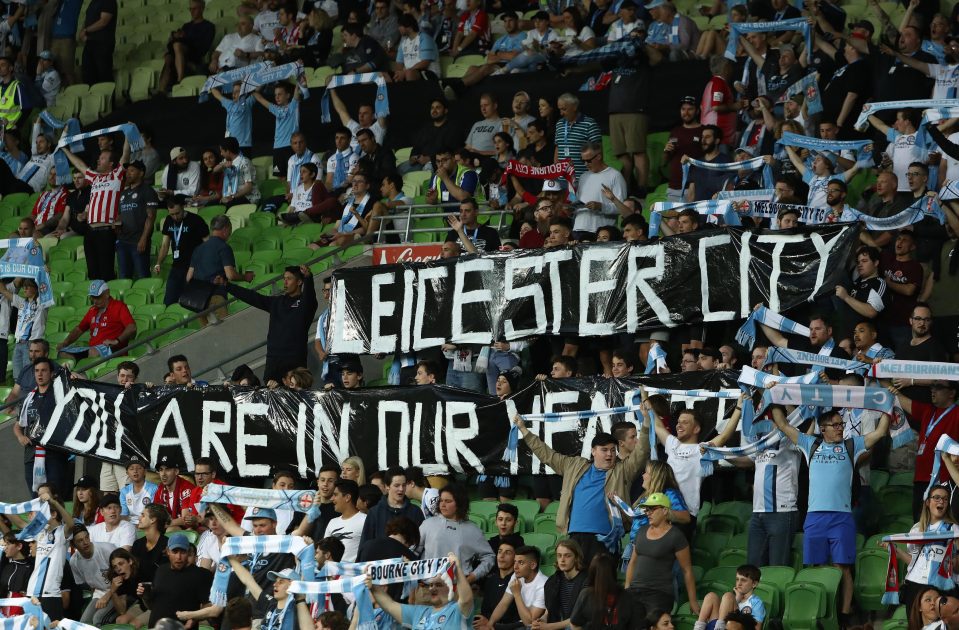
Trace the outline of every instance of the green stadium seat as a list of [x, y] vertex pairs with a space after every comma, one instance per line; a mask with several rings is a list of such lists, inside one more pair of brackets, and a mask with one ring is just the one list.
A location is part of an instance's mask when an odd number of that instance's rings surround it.
[[806, 567], [798, 572], [795, 579], [796, 583], [809, 583], [822, 587], [826, 596], [826, 614], [820, 620], [825, 628], [833, 630], [838, 630], [838, 620], [836, 602], [836, 596], [838, 592], [841, 579], [841, 571], [834, 567]]
[[166, 307], [165, 312], [170, 313], [175, 313], [179, 315], [182, 319], [186, 319], [192, 316], [194, 313], [186, 309], [178, 304], [172, 304]]
[[252, 227], [254, 226], [264, 230], [276, 226], [277, 222], [276, 217], [272, 212], [253, 212], [247, 219], [247, 225]]
[[153, 302], [153, 298], [149, 292], [139, 290], [131, 288], [124, 293], [123, 297], [123, 301], [127, 304], [128, 308], [131, 307], [148, 304]]
[[197, 213], [208, 225], [215, 217], [226, 213], [226, 206], [218, 205], [209, 206], [199, 209]]
[[274, 179], [267, 179], [257, 184], [263, 199], [285, 194], [287, 185], [286, 180]]
[[761, 582], [772, 585], [779, 589], [780, 593], [784, 595], [786, 587], [794, 581], [796, 572], [792, 567], [786, 566], [765, 566], [761, 568]]
[[538, 514], [533, 526], [533, 532], [540, 533], [555, 533], [557, 530], [555, 515], [547, 514]]
[[745, 549], [739, 548], [732, 548], [722, 551], [717, 560], [718, 567], [737, 567], [746, 563], [747, 554]]
[[536, 516], [539, 514], [540, 506], [538, 502], [532, 499], [515, 499], [509, 502], [518, 508], [520, 515], [524, 520], [527, 525], [527, 531], [532, 531]]
[[782, 596], [780, 591], [777, 587], [767, 584], [761, 583], [756, 585], [754, 592], [763, 602], [766, 608], [767, 618], [778, 618], [782, 613]]
[[365, 245], [361, 244], [348, 247], [339, 255], [341, 260], [346, 261], [359, 256], [363, 255], [365, 249]]
[[[57, 247], [47, 251], [48, 264], [52, 265], [56, 262], [65, 261], [72, 265], [75, 260], [75, 251], [65, 247]], [[51, 266], [51, 271], [53, 270]]]
[[166, 306], [162, 304], [162, 299], [156, 303], [134, 307], [131, 311], [134, 316], [139, 315], [150, 317], [151, 319], [155, 319], [158, 315], [163, 314], [166, 310]]
[[522, 534], [525, 544], [533, 546], [539, 549], [544, 556], [548, 550], [554, 548], [556, 543], [556, 537], [555, 533], [548, 533], [526, 532]]
[[234, 249], [234, 257], [237, 270], [241, 271], [251, 262], [252, 254], [248, 249], [241, 249], [243, 250]]
[[116, 299], [122, 299], [126, 291], [131, 290], [133, 283], [133, 281], [129, 279], [114, 279], [107, 282], [112, 297]]
[[58, 320], [67, 322], [71, 322], [77, 318], [76, 310], [72, 306], [56, 305], [57, 306], [50, 307], [47, 312], [47, 320]]
[[141, 66], [136, 68], [131, 72], [130, 84], [128, 93], [131, 101], [136, 102], [147, 100], [151, 97], [151, 91], [155, 88], [157, 81], [157, 74], [152, 68]]
[[298, 265], [303, 264], [316, 257], [316, 253], [308, 247], [299, 247], [285, 250], [283, 253], [286, 260]]
[[273, 275], [273, 268], [272, 264], [260, 262], [252, 262], [243, 270], [253, 272], [257, 282], [261, 282], [266, 280]]
[[658, 132], [648, 134], [646, 138], [646, 154], [649, 160], [649, 174], [647, 182], [647, 187], [655, 187], [661, 182], [665, 180], [664, 173], [663, 152], [669, 138], [669, 132]]
[[716, 566], [705, 571], [701, 581], [707, 583], [720, 583], [725, 587], [722, 592], [731, 591], [735, 585], [736, 579], [736, 567], [732, 566]]
[[748, 543], [748, 532], [741, 532], [730, 537], [728, 545], [730, 549], [747, 549]]
[[164, 280], [160, 278], [142, 278], [135, 281], [133, 285], [133, 289], [145, 292], [152, 296], [151, 302], [162, 301], [165, 284]]
[[551, 514], [556, 515], [558, 511], [559, 505], [559, 501], [553, 501], [547, 505], [545, 509], [541, 512], [546, 515]]
[[172, 87], [172, 97], [196, 97], [206, 80], [206, 77], [201, 75], [186, 76], [181, 82]]
[[160, 347], [172, 344], [194, 333], [196, 331], [192, 329], [179, 329], [170, 332], [156, 339], [153, 343], [158, 347]]
[[893, 620], [908, 620], [909, 611], [905, 605], [896, 607], [891, 618]]
[[273, 177], [273, 158], [269, 155], [251, 158], [251, 161], [255, 168], [255, 177], [257, 183]]
[[274, 265], [283, 258], [283, 252], [277, 249], [270, 250], [268, 249], [253, 252], [252, 257], [253, 262]]
[[730, 536], [727, 534], [705, 532], [694, 537], [694, 548], [708, 552], [714, 560], [718, 558], [722, 551], [726, 549]]
[[855, 582], [854, 596], [862, 610], [871, 611], [878, 611], [883, 609], [882, 598], [885, 591], [885, 583], [888, 554], [886, 550], [880, 549], [868, 549], [859, 552], [856, 559], [854, 584]]
[[498, 502], [494, 501], [472, 501], [470, 504], [470, 513], [479, 514], [488, 519], [490, 518], [494, 518], [497, 510]]
[[51, 274], [58, 277], [65, 278], [66, 274], [74, 271], [75, 261], [70, 258], [63, 257], [63, 258], [52, 259], [47, 263]]
[[789, 586], [786, 590], [784, 602], [783, 625], [791, 630], [819, 630], [819, 619], [826, 616], [826, 593], [821, 585], [806, 583], [797, 583]]
[[147, 315], [138, 314], [134, 314], [133, 318], [136, 324], [137, 334], [140, 335], [151, 331], [155, 329], [155, 323], [153, 318]]
[[719, 514], [713, 513], [704, 518], [702, 524], [702, 532], [723, 533], [732, 535], [741, 532], [741, 524], [739, 520], [736, 516], [728, 514]]
[[88, 296], [85, 291], [78, 291], [75, 289], [71, 294], [64, 297], [61, 301], [63, 305], [73, 307], [78, 317], [79, 318], [88, 311], [91, 305]]
[[487, 531], [487, 521], [486, 517], [480, 514], [474, 512], [470, 512], [467, 517], [470, 522], [474, 523], [478, 527], [485, 532]]
[[871, 468], [869, 484], [873, 493], [877, 493], [887, 486], [890, 480], [890, 474], [886, 471]]
[[889, 477], [887, 485], [891, 487], [894, 486], [903, 486], [912, 488], [914, 481], [914, 473], [911, 471], [904, 471], [893, 474]]
[[890, 483], [878, 493], [878, 502], [884, 512], [888, 516], [899, 516], [910, 515], [912, 512], [912, 491], [911, 482], [909, 487], [898, 485], [893, 485], [891, 478]]
[[242, 226], [237, 225], [237, 221], [241, 221], [244, 226], [248, 224], [251, 215], [256, 212], [256, 208], [255, 204], [240, 204], [225, 210], [225, 212], [233, 224], [234, 230]]
[[100, 626], [101, 630], [136, 630], [135, 626], [128, 624], [107, 624]]
[[80, 97], [80, 109], [77, 118], [84, 125], [89, 125], [96, 122], [107, 113], [107, 100], [105, 96], [101, 94], [88, 93]]

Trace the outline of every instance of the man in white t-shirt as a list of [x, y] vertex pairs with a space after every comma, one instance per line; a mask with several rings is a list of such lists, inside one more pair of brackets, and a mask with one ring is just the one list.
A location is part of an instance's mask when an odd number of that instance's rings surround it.
[[435, 515], [438, 513], [439, 490], [428, 486], [422, 468], [418, 466], [406, 467], [407, 488], [406, 493], [407, 497], [420, 501], [422, 511], [425, 519]]
[[511, 604], [515, 603], [516, 609], [524, 625], [529, 626], [543, 615], [546, 609], [544, 587], [548, 577], [539, 571], [541, 556], [538, 548], [531, 546], [521, 546], [515, 550], [514, 573], [507, 584], [503, 597], [485, 622], [481, 618], [475, 630], [492, 630], [509, 609]]
[[236, 32], [226, 34], [213, 52], [211, 58], [209, 70], [212, 74], [228, 70], [247, 66], [263, 53], [263, 43], [259, 36], [253, 32], [253, 20], [247, 16], [243, 16], [238, 19]]
[[280, 27], [279, 16], [279, 12], [280, 4], [279, 0], [267, 0], [260, 3], [261, 9], [259, 13], [254, 17], [253, 24], [253, 28], [254, 32], [258, 33], [264, 44], [273, 43], [275, 38], [275, 31]]
[[352, 134], [351, 146], [358, 155], [360, 151], [359, 143], [356, 137], [357, 132], [362, 129], [368, 129], [372, 132], [377, 144], [383, 146], [387, 127], [387, 117], [376, 117], [374, 107], [368, 104], [359, 105], [356, 121], [351, 117], [344, 103], [335, 90], [329, 90], [333, 106], [342, 124], [349, 129]]
[[[581, 149], [581, 157], [586, 166], [586, 170], [580, 177], [577, 189], [579, 200], [586, 205], [574, 210], [574, 238], [580, 241], [594, 239], [596, 231], [602, 226], [615, 225], [619, 210], [612, 199], [625, 199], [628, 195], [627, 186], [623, 175], [617, 170], [604, 163], [602, 143], [596, 142], [586, 142]], [[610, 192], [614, 197], [609, 197]]]
[[145, 480], [145, 462], [139, 455], [133, 455], [127, 460], [126, 473], [130, 482], [120, 489], [121, 515], [135, 525], [137, 524], [144, 507], [150, 503], [158, 488], [157, 483]]
[[[272, 485], [272, 490], [285, 490], [294, 491], [296, 482], [291, 472], [283, 470], [279, 470], [274, 475]], [[286, 534], [294, 515], [293, 509], [282, 508], [274, 510], [276, 517], [276, 530], [278, 534]], [[248, 507], [240, 524], [243, 529], [248, 532], [253, 532], [252, 523], [250, 519], [254, 512], [254, 508]]]
[[702, 473], [700, 464], [701, 454], [699, 446], [701, 427], [701, 423], [694, 409], [688, 408], [680, 411], [676, 421], [676, 436], [672, 435], [658, 416], [653, 412], [657, 438], [665, 446], [667, 461], [675, 476], [691, 517], [696, 517], [701, 505], [700, 492]]
[[69, 562], [75, 583], [87, 585], [92, 591], [92, 596], [81, 617], [80, 622], [100, 627], [113, 609], [112, 601], [108, 601], [106, 606], [97, 608], [97, 601], [104, 596], [111, 586], [105, 577], [105, 573], [109, 566], [109, 557], [116, 546], [108, 542], [97, 542], [92, 540], [90, 532], [82, 526], [78, 526], [74, 533], [72, 541], [76, 551], [71, 557]]
[[912, 109], [904, 109], [896, 111], [896, 119], [891, 128], [875, 115], [870, 115], [868, 119], [872, 126], [886, 136], [889, 143], [885, 152], [889, 156], [883, 160], [882, 168], [888, 168], [890, 159], [893, 172], [898, 176], [898, 191], [903, 192], [909, 191], [907, 172], [911, 163], [916, 162], [926, 163], [929, 158], [929, 149], [916, 144], [918, 126], [921, 114], [920, 110]]
[[335, 483], [332, 500], [335, 511], [340, 515], [330, 520], [325, 529], [324, 537], [332, 537], [338, 539], [344, 546], [343, 562], [355, 562], [363, 529], [366, 519], [366, 514], [359, 512], [356, 506], [356, 502], [359, 492], [357, 483], [353, 480], [341, 479]]
[[121, 519], [121, 503], [118, 495], [110, 493], [102, 497], [100, 505], [100, 511], [105, 521], [89, 526], [90, 539], [95, 543], [109, 543], [116, 547], [123, 547], [129, 550], [136, 538], [136, 527], [132, 522]]

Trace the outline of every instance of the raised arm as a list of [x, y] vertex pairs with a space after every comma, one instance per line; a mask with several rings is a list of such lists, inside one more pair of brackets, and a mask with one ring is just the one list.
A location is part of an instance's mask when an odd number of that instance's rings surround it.
[[761, 68], [765, 62], [764, 58], [759, 53], [753, 45], [749, 42], [745, 36], [740, 36], [740, 42], [751, 59], [756, 65], [757, 67]]
[[743, 405], [748, 404], [752, 404], [748, 394], [744, 392], [738, 400], [736, 408], [726, 425], [721, 433], [707, 443], [714, 447], [722, 447], [731, 439], [738, 427], [742, 413]]
[[[366, 581], [366, 586], [370, 591], [375, 603], [399, 623], [402, 623], [402, 606], [390, 597], [384, 586], [373, 586], [371, 577], [367, 574]], [[466, 590], [470, 591], [470, 587], [467, 583]]]
[[806, 167], [802, 160], [796, 151], [794, 147], [787, 145], [785, 148], [790, 161], [800, 174], [804, 176], [806, 173]]
[[221, 504], [211, 503], [209, 505], [220, 524], [229, 536], [234, 537], [241, 537], [247, 533], [236, 522], [228, 512], [222, 508]]
[[891, 128], [875, 115], [869, 115], [868, 118], [868, 122], [877, 130], [885, 136], [887, 135]]
[[454, 214], [447, 215], [447, 220], [451, 227], [456, 232], [459, 237], [464, 249], [469, 253], [475, 254], [479, 251], [471, 240], [466, 234], [461, 221], [458, 216]]
[[243, 564], [238, 561], [236, 556], [231, 556], [227, 559], [233, 570], [234, 574], [248, 590], [254, 599], [259, 599], [262, 589], [257, 583], [248, 569]]
[[351, 118], [345, 104], [339, 96], [336, 90], [328, 88], [333, 106], [343, 126], [347, 126], [351, 119]]
[[794, 444], [798, 443], [799, 435], [800, 435], [798, 429], [792, 426], [787, 422], [785, 412], [781, 406], [776, 405], [771, 407], [771, 412], [772, 418], [777, 428], [785, 434]]
[[65, 145], [61, 149], [64, 153], [70, 162], [76, 169], [82, 173], [86, 172], [89, 168], [85, 162], [70, 151], [69, 147]]
[[272, 104], [257, 90], [252, 93], [257, 102], [263, 106], [264, 108], [269, 109]]
[[131, 150], [130, 144], [128, 139], [124, 136], [124, 142], [121, 156], [119, 164], [122, 165], [128, 164], [130, 160]]
[[871, 448], [883, 437], [888, 433], [890, 422], [889, 414], [883, 413], [880, 418], [879, 422], [876, 429], [866, 434], [864, 438], [866, 448]]

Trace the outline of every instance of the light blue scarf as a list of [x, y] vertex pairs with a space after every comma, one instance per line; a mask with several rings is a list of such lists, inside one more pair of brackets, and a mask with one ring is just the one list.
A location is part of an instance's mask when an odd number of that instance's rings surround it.
[[243, 67], [230, 70], [213, 75], [208, 78], [201, 89], [198, 98], [199, 102], [205, 102], [209, 97], [209, 93], [215, 88], [221, 88], [243, 80], [249, 76], [255, 74], [263, 69], [273, 67], [273, 63], [269, 61], [262, 61]]
[[321, 122], [331, 122], [330, 101], [330, 90], [349, 85], [364, 84], [372, 83], [376, 85], [376, 98], [374, 103], [375, 115], [379, 119], [390, 115], [387, 85], [382, 73], [375, 72], [347, 75], [337, 75], [332, 77], [321, 98]]
[[764, 160], [762, 156], [737, 162], [715, 163], [698, 160], [690, 158], [687, 162], [682, 165], [683, 176], [682, 181], [681, 190], [685, 190], [687, 185], [690, 168], [695, 167], [716, 171], [731, 172], [735, 173], [740, 170], [747, 170], [754, 171], [758, 169], [762, 169], [763, 177], [763, 186], [766, 188], [773, 188], [775, 183], [773, 173], [771, 168]]
[[740, 226], [740, 221], [731, 201], [706, 200], [702, 201], [681, 203], [675, 202], [655, 202], [650, 212], [649, 233], [650, 237], [658, 236], [662, 218], [662, 213], [671, 211], [677, 212], [687, 209], [693, 209], [703, 216], [722, 216], [727, 225]]
[[254, 91], [259, 87], [285, 80], [291, 77], [296, 77], [303, 99], [309, 98], [309, 91], [306, 85], [305, 73], [302, 61], [298, 61], [276, 66], [263, 66], [256, 71], [245, 76], [241, 85], [240, 95], [244, 96]]
[[732, 61], [736, 61], [736, 51], [739, 41], [739, 37], [747, 33], [758, 32], [798, 31], [802, 33], [805, 40], [805, 47], [808, 61], [812, 62], [812, 33], [808, 21], [804, 18], [793, 18], [793, 19], [770, 22], [744, 22], [740, 23], [728, 22], [729, 32], [725, 56]]
[[809, 328], [780, 314], [770, 310], [764, 306], [760, 307], [751, 313], [735, 335], [736, 342], [751, 350], [755, 344], [757, 333], [757, 322], [779, 331], [805, 336], [810, 334]]
[[93, 138], [118, 132], [122, 132], [130, 146], [131, 152], [138, 152], [142, 150], [144, 145], [141, 135], [136, 125], [132, 123], [126, 123], [89, 132], [63, 136], [57, 145], [54, 156], [58, 184], [69, 184], [71, 180], [69, 165], [64, 156], [58, 157], [63, 147], [74, 147], [78, 145], [82, 146], [83, 141]]

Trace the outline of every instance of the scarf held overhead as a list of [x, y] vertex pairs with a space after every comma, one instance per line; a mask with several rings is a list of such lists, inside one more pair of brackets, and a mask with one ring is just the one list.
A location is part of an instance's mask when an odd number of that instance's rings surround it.
[[[71, 180], [69, 164], [62, 152], [63, 147], [81, 145], [86, 140], [101, 136], [119, 132], [123, 133], [130, 147], [131, 153], [139, 152], [145, 147], [137, 126], [132, 123], [125, 123], [120, 125], [113, 126], [84, 133], [63, 136], [58, 143], [54, 154], [55, 166], [58, 184], [69, 184]], [[57, 158], [58, 153], [62, 158]]]
[[734, 204], [730, 201], [707, 200], [695, 202], [682, 203], [672, 202], [654, 202], [650, 213], [649, 232], [650, 237], [658, 236], [663, 212], [679, 212], [683, 210], [690, 209], [697, 211], [700, 215], [710, 217], [721, 216], [727, 225], [740, 226], [740, 221], [734, 210]]
[[290, 554], [296, 556], [301, 576], [312, 579], [315, 567], [314, 551], [312, 545], [308, 545], [301, 536], [268, 535], [266, 536], [246, 536], [226, 538], [221, 547], [221, 558], [217, 566], [209, 597], [212, 604], [224, 606], [227, 600], [227, 589], [232, 570], [229, 560], [230, 556], [245, 554], [256, 556], [275, 553], [282, 554]]
[[763, 179], [763, 186], [766, 188], [774, 188], [775, 182], [771, 166], [766, 163], [763, 156], [759, 156], [751, 159], [735, 162], [719, 163], [708, 162], [690, 158], [682, 165], [682, 181], [681, 190], [686, 190], [691, 167], [702, 168], [708, 170], [728, 172], [736, 172], [742, 170], [754, 171], [758, 169], [762, 169]]
[[256, 71], [247, 75], [243, 80], [240, 91], [242, 97], [265, 85], [285, 80], [291, 77], [296, 77], [301, 92], [304, 99], [309, 98], [309, 92], [306, 86], [305, 70], [302, 61], [298, 61], [276, 66], [263, 66]]
[[896, 544], [901, 543], [924, 546], [945, 547], [941, 561], [931, 561], [928, 585], [943, 591], [952, 590], [955, 586], [952, 569], [954, 550], [954, 541], [959, 534], [951, 531], [942, 533], [927, 532], [895, 534], [884, 536], [881, 541], [888, 543], [889, 558], [887, 566], [886, 587], [882, 600], [883, 605], [896, 605], [900, 604], [899, 595], [899, 575], [898, 558], [896, 552]]
[[562, 159], [555, 163], [547, 166], [537, 167], [528, 165], [515, 160], [509, 160], [504, 171], [500, 184], [505, 184], [510, 174], [520, 178], [543, 180], [549, 180], [564, 179], [567, 183], [570, 192], [574, 193], [575, 170], [572, 161], [568, 159]]
[[804, 18], [793, 18], [793, 19], [765, 22], [728, 22], [729, 34], [726, 47], [725, 56], [732, 61], [736, 61], [736, 51], [739, 41], [739, 37], [747, 33], [760, 32], [797, 31], [803, 34], [805, 42], [805, 49], [808, 61], [812, 61], [812, 32], [808, 20]]
[[269, 61], [264, 61], [251, 64], [247, 66], [226, 71], [208, 77], [201, 89], [198, 98], [200, 103], [204, 102], [209, 99], [209, 94], [213, 89], [224, 87], [245, 79], [249, 76], [254, 74], [266, 68], [272, 67], [273, 63]]
[[390, 115], [387, 85], [382, 73], [372, 72], [347, 75], [336, 75], [332, 77], [321, 97], [321, 122], [331, 122], [330, 103], [330, 90], [349, 85], [368, 84], [373, 83], [376, 87], [376, 95], [374, 103], [375, 114], [377, 118], [384, 118]]
[[221, 503], [260, 508], [293, 510], [299, 512], [309, 512], [315, 502], [315, 492], [310, 490], [300, 491], [264, 489], [218, 484], [209, 484], [203, 489], [202, 498], [203, 503]]

